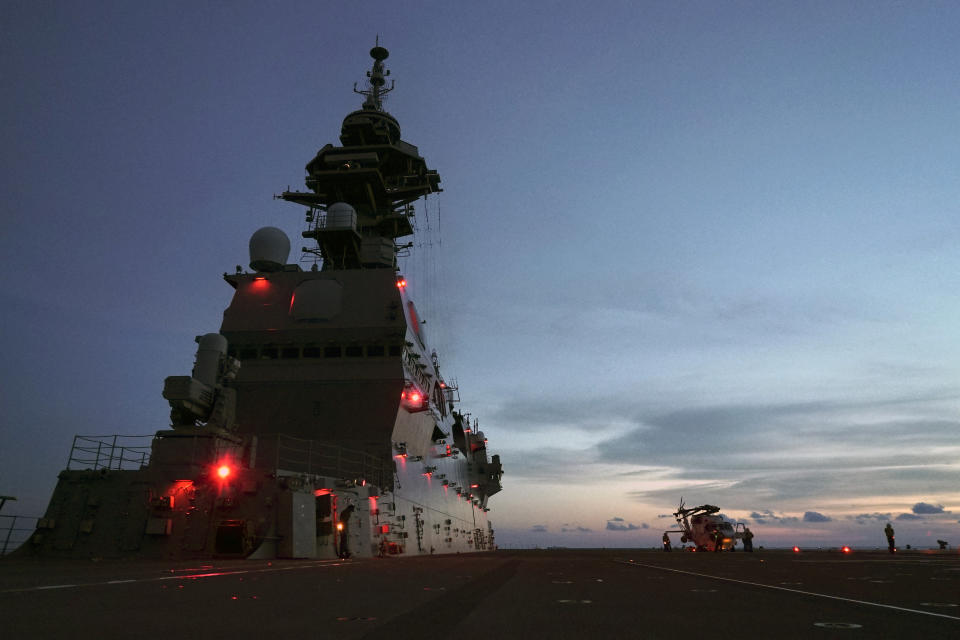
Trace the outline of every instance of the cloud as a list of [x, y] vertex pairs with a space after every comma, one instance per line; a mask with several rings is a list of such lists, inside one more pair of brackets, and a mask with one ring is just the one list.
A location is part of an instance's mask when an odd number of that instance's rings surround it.
[[940, 514], [945, 513], [943, 505], [934, 505], [923, 502], [918, 502], [912, 508], [912, 512], [915, 514]]
[[594, 530], [587, 527], [574, 526], [568, 522], [564, 522], [560, 527], [560, 533], [588, 533]]
[[818, 512], [810, 511], [804, 512], [803, 521], [805, 522], [822, 523], [827, 522], [831, 522], [832, 518], [828, 516], [822, 514]]
[[638, 426], [601, 442], [596, 447], [599, 462], [660, 469], [628, 496], [640, 502], [675, 501], [678, 495], [696, 495], [696, 501], [722, 505], [725, 509], [752, 510], [759, 504], [801, 503], [813, 496], [840, 496], [851, 499], [899, 496], [930, 492], [951, 492], [955, 489], [958, 446], [947, 444], [960, 427], [958, 421], [935, 417], [947, 395], [933, 391], [908, 396], [859, 401], [822, 400], [797, 403], [738, 404], [686, 408], [658, 413], [639, 410], [623, 419]]
[[644, 523], [640, 526], [626, 522], [622, 517], [612, 517], [606, 523], [606, 530], [615, 531], [630, 531], [649, 528], [649, 525]]
[[853, 516], [848, 516], [848, 519], [852, 519], [858, 524], [866, 524], [874, 520], [878, 522], [889, 521], [893, 519], [892, 513], [881, 513], [875, 512], [870, 514], [861, 514]]
[[548, 527], [545, 525], [541, 525], [537, 524], [539, 525], [533, 525], [530, 530], [531, 532], [536, 533], [544, 533], [548, 531]]
[[769, 510], [765, 510], [762, 512], [752, 512], [749, 517], [759, 524], [796, 524], [800, 522], [800, 518], [792, 516], [780, 516]]
[[924, 520], [923, 516], [907, 513], [903, 513], [894, 518], [898, 521], [908, 521]]

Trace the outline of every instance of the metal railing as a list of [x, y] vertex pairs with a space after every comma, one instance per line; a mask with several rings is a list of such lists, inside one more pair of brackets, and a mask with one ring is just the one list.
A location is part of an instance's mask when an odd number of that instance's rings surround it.
[[297, 438], [280, 434], [258, 436], [258, 444], [257, 467], [272, 467], [277, 470], [292, 471], [351, 480], [366, 481], [382, 488], [391, 488], [393, 484], [394, 465], [391, 459], [312, 440]]
[[74, 438], [66, 469], [119, 470], [135, 470], [149, 464], [153, 436], [126, 436], [122, 435], [88, 436], [77, 435]]
[[[36, 528], [39, 517], [31, 517], [7, 515], [0, 515], [0, 557], [16, 550], [21, 545], [28, 540]], [[24, 526], [28, 520], [33, 526]], [[17, 526], [19, 522], [24, 523], [20, 526]]]

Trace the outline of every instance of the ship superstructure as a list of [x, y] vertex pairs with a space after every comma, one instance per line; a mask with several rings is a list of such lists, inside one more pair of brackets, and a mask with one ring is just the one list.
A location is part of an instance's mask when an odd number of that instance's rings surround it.
[[500, 490], [500, 457], [487, 455], [486, 439], [470, 416], [458, 410], [459, 390], [442, 377], [437, 353], [429, 348], [420, 317], [397, 266], [398, 240], [412, 234], [416, 201], [439, 190], [440, 176], [428, 168], [417, 148], [401, 139], [398, 121], [383, 109], [388, 51], [378, 45], [369, 52], [374, 61], [368, 76], [362, 107], [344, 118], [339, 145], [326, 144], [306, 166], [308, 192], [286, 191], [278, 197], [306, 207], [304, 238], [317, 244], [303, 250], [315, 259], [309, 270], [288, 262], [290, 243], [284, 231], [268, 226], [254, 233], [250, 242], [250, 271], [223, 275], [235, 292], [218, 332], [200, 336], [192, 375], [166, 378], [163, 394], [171, 406], [171, 428], [158, 432], [131, 470], [131, 448], [80, 438], [28, 549], [49, 555], [97, 555], [324, 557], [467, 552], [494, 549], [493, 531], [487, 519], [489, 497]]

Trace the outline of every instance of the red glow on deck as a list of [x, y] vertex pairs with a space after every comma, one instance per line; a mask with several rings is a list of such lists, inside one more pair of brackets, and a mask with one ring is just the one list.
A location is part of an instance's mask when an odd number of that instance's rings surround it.
[[231, 475], [231, 469], [229, 465], [223, 464], [218, 467], [216, 471], [218, 478], [225, 479]]
[[847, 554], [851, 553], [852, 549], [848, 546], [844, 546], [841, 548], [841, 552], [845, 554]]
[[800, 548], [798, 546], [794, 546], [792, 550], [794, 553], [798, 553], [800, 552]]
[[269, 289], [270, 285], [269, 281], [265, 277], [261, 276], [256, 276], [252, 281], [250, 285], [250, 289], [257, 292], [261, 292]]
[[323, 496], [331, 494], [331, 490], [326, 488], [322, 488], [320, 489], [316, 489], [313, 494], [317, 497]]

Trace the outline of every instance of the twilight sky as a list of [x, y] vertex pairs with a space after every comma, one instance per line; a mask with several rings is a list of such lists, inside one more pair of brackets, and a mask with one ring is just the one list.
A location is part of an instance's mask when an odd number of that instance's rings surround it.
[[362, 102], [351, 90], [369, 67], [368, 51], [378, 33], [397, 87], [385, 105], [441, 178], [445, 192], [429, 201], [415, 255], [403, 265], [447, 377], [452, 377], [505, 465], [504, 491], [493, 498], [491, 514], [501, 545], [655, 546], [681, 494], [689, 504], [712, 503], [755, 530], [757, 544], [883, 545], [882, 525], [893, 520], [899, 543], [926, 547], [939, 537], [960, 545], [960, 64], [960, 6], [950, 2], [338, 2], [3, 2], [0, 26], [0, 203], [5, 277], [0, 282], [3, 372], [0, 385], [0, 493], [19, 497], [3, 514], [41, 515], [76, 434], [149, 434], [167, 425], [162, 379], [190, 372], [197, 334], [216, 330], [232, 292], [219, 275], [247, 262], [247, 239], [261, 225], [279, 226], [298, 244], [303, 209], [271, 198], [288, 187], [303, 188], [303, 166], [325, 142], [336, 142], [342, 118]]

